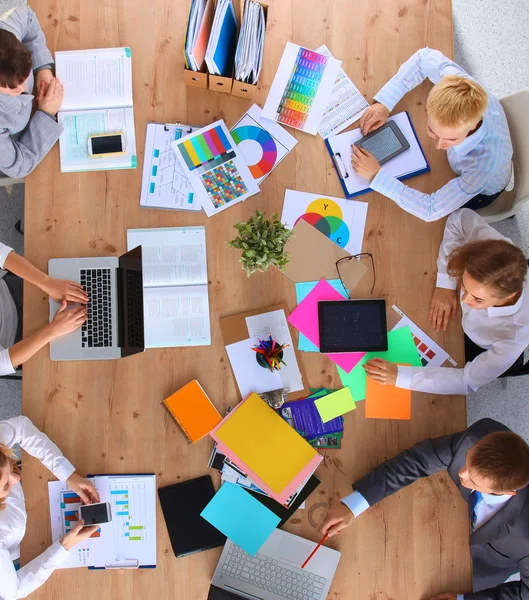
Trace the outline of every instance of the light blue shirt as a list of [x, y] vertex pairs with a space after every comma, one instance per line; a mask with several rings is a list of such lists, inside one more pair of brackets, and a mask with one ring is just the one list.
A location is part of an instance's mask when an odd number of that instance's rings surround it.
[[[495, 495], [482, 493], [482, 500], [477, 505], [475, 509], [476, 517], [475, 529], [477, 529], [485, 523], [504, 506], [505, 503], [510, 500], [513, 496], [509, 495]], [[341, 500], [352, 512], [356, 518], [370, 507], [370, 506], [362, 494], [356, 490]], [[464, 600], [464, 594], [457, 594], [457, 600]]]
[[[411, 188], [401, 182], [382, 168], [369, 185], [372, 189], [390, 198], [406, 211], [425, 221], [436, 221], [449, 214], [466, 203], [478, 194], [492, 195], [503, 190], [510, 181], [512, 166], [512, 146], [506, 118], [500, 102], [488, 92], [488, 104], [480, 128], [461, 143], [447, 150], [447, 158], [452, 169], [458, 176], [430, 195]], [[472, 79], [461, 67], [436, 50], [425, 48], [418, 51], [400, 67], [399, 71], [373, 98], [391, 111], [406, 93], [416, 87], [427, 78], [436, 85], [445, 75], [458, 75]]]

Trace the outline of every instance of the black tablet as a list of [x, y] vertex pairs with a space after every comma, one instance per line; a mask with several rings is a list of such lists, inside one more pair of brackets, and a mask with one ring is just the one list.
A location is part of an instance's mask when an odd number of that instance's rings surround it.
[[409, 143], [402, 132], [394, 121], [389, 121], [377, 129], [356, 142], [355, 146], [365, 149], [373, 155], [381, 165], [382, 165], [411, 147]]
[[182, 557], [197, 552], [221, 546], [225, 543], [227, 537], [199, 515], [216, 493], [210, 476], [206, 475], [198, 478], [182, 482], [158, 489], [158, 494], [175, 557]]
[[320, 348], [320, 353], [339, 353], [377, 351], [388, 351], [387, 335], [386, 308], [385, 299], [368, 299], [362, 300], [318, 301], [319, 334]]

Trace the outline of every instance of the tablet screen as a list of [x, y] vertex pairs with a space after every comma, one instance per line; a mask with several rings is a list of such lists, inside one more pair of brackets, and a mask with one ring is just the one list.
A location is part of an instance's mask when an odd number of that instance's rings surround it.
[[405, 137], [398, 127], [393, 121], [389, 121], [378, 129], [356, 142], [357, 146], [363, 148], [372, 154], [381, 165], [409, 148], [409, 144]]
[[318, 308], [320, 339], [320, 353], [344, 352], [379, 351], [387, 351], [387, 331], [385, 302], [382, 298], [375, 300], [358, 300], [318, 302]]

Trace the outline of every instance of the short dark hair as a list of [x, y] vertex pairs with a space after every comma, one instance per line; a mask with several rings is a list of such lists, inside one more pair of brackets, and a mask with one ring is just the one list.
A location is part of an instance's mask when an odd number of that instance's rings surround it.
[[529, 446], [521, 437], [509, 431], [491, 433], [480, 440], [471, 450], [468, 466], [474, 469], [483, 477], [489, 480], [497, 492], [516, 491], [529, 484]]
[[32, 56], [30, 51], [10, 32], [0, 29], [0, 86], [14, 89], [26, 80], [30, 74], [32, 66]]

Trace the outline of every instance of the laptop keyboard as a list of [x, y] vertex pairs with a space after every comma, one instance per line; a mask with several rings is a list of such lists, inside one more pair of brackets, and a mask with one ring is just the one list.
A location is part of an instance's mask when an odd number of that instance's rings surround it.
[[82, 348], [91, 348], [112, 347], [112, 322], [111, 299], [111, 279], [114, 269], [82, 269], [80, 272], [80, 283], [85, 290], [89, 297], [87, 320], [82, 326]]
[[222, 569], [222, 574], [275, 594], [288, 600], [321, 600], [327, 579], [294, 567], [290, 568], [286, 567], [279, 561], [258, 553], [254, 558], [249, 555], [233, 543], [230, 548]]

